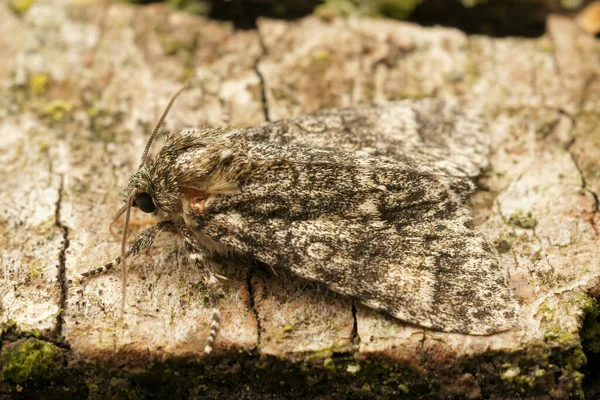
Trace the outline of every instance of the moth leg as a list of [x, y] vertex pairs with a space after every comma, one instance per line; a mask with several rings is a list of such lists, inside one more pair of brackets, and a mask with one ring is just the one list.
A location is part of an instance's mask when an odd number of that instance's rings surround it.
[[213, 273], [210, 267], [213, 262], [207, 250], [197, 244], [192, 235], [184, 234], [184, 240], [185, 246], [189, 253], [189, 258], [202, 274], [201, 279], [206, 286], [208, 292], [210, 305], [212, 310], [211, 325], [210, 331], [204, 351], [207, 355], [213, 350], [213, 344], [218, 334], [220, 327], [220, 320], [219, 299], [223, 294], [222, 288], [217, 274]]
[[209, 297], [209, 300], [212, 312], [210, 332], [204, 350], [207, 355], [212, 351], [214, 341], [218, 334], [220, 327], [220, 318], [219, 299], [222, 295], [222, 289], [219, 281], [216, 275], [208, 269], [208, 261], [206, 256], [207, 255], [193, 252], [190, 255], [190, 259], [198, 268], [202, 273], [201, 281], [206, 285]]
[[[173, 225], [169, 222], [160, 222], [160, 223], [144, 231], [135, 238], [128, 246], [127, 253], [127, 257], [135, 256], [152, 245], [159, 231], [168, 231]], [[93, 276], [105, 273], [111, 270], [114, 266], [119, 264], [121, 260], [120, 255], [113, 260], [106, 264], [97, 268], [87, 271], [81, 274], [81, 281]]]

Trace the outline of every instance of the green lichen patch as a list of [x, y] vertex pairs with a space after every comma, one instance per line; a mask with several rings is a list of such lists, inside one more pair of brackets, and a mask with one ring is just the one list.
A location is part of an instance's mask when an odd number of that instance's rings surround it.
[[40, 264], [34, 263], [35, 264], [30, 264], [28, 271], [28, 275], [31, 280], [35, 280], [40, 278], [42, 275], [42, 267]]
[[481, 390], [481, 395], [500, 394], [508, 398], [528, 398], [554, 391], [558, 393], [563, 393], [559, 397], [577, 396], [581, 389], [581, 379], [583, 375], [579, 371], [585, 363], [585, 357], [577, 340], [572, 340], [559, 343], [555, 342], [536, 341], [528, 343], [525, 347], [509, 352], [488, 352], [475, 357], [470, 357], [461, 362], [456, 363], [454, 367], [469, 373], [476, 378], [477, 385]]
[[521, 369], [519, 367], [515, 367], [508, 365], [506, 370], [501, 373], [501, 379], [506, 382], [509, 387], [519, 393], [523, 393], [527, 391], [528, 388], [533, 388], [534, 384], [534, 377], [521, 373]]
[[[19, 328], [17, 325], [16, 321], [15, 321], [11, 319], [4, 323], [0, 324], [0, 339], [4, 339], [8, 336], [18, 336], [20, 332], [19, 333]], [[2, 308], [0, 308], [1, 312]]]
[[536, 218], [535, 219], [530, 211], [525, 215], [521, 212], [517, 212], [512, 214], [509, 218], [509, 222], [513, 225], [525, 229], [533, 229], [537, 226], [538, 222]]
[[585, 316], [582, 326], [579, 333], [581, 337], [583, 349], [587, 351], [596, 354], [600, 353], [600, 305], [596, 298], [589, 297], [584, 304], [583, 309]]
[[385, 358], [379, 358], [371, 360], [364, 360], [359, 363], [353, 362], [347, 364], [344, 370], [346, 379], [350, 377], [362, 391], [375, 393], [394, 398], [410, 394], [416, 397], [428, 393], [432, 393], [431, 380], [435, 380], [435, 376], [428, 376], [420, 372], [408, 365], [402, 362], [398, 362]]
[[323, 367], [329, 370], [335, 371], [336, 367], [333, 358], [326, 358], [323, 363]]
[[71, 112], [73, 108], [72, 104], [66, 101], [62, 100], [55, 100], [46, 104], [41, 108], [40, 112], [42, 117], [50, 122], [62, 122]]
[[40, 380], [49, 381], [56, 377], [59, 373], [62, 362], [62, 356], [59, 349], [53, 344], [33, 338], [29, 338], [19, 340], [15, 342], [4, 345], [0, 354], [0, 365], [1, 363], [0, 377], [18, 384], [23, 384], [29, 381], [38, 381]]
[[324, 64], [330, 62], [333, 56], [331, 52], [327, 50], [318, 50], [312, 53], [312, 61], [315, 63], [320, 64]]
[[346, 372], [347, 372], [354, 375], [360, 371], [360, 365], [358, 364], [348, 364], [346, 368]]
[[36, 1], [37, 0], [11, 0], [9, 4], [12, 10], [21, 16], [25, 14], [29, 9]]
[[386, 17], [401, 20], [407, 19], [411, 14], [417, 5], [421, 3], [421, 0], [377, 0], [371, 1], [349, 0], [325, 0], [325, 3], [316, 8], [315, 13], [322, 16], [348, 16], [352, 15], [374, 17]]
[[204, 1], [194, 0], [167, 0], [167, 4], [171, 9], [186, 12], [195, 15], [208, 15], [211, 8], [209, 3]]
[[[539, 305], [539, 314], [542, 316], [541, 325], [545, 330], [545, 334], [544, 338], [547, 344], [560, 346], [564, 344], [580, 344], [576, 332], [564, 329], [561, 323], [560, 319], [557, 315], [557, 306], [546, 301]], [[578, 300], [572, 300], [576, 303]]]
[[[152, 362], [143, 369], [115, 369], [113, 365], [72, 364], [61, 372], [61, 376], [46, 384], [50, 389], [65, 376], [71, 376], [68, 385], [77, 385], [77, 393], [95, 398], [122, 398], [131, 399], [154, 398], [191, 398], [214, 399], [237, 397], [243, 392], [247, 398], [310, 398], [322, 396], [325, 392], [331, 399], [356, 398], [457, 398], [487, 397], [494, 395], [509, 397], [531, 397], [554, 391], [564, 398], [578, 393], [582, 376], [578, 371], [585, 359], [579, 356], [581, 348], [575, 345], [550, 346], [541, 342], [513, 352], [489, 352], [444, 364], [423, 354], [422, 365], [418, 369], [409, 363], [375, 355], [362, 356], [349, 353], [331, 353], [326, 358], [316, 359], [307, 355], [294, 360], [263, 356], [240, 349], [207, 358], [180, 358]], [[43, 365], [51, 364], [52, 347], [50, 351], [37, 349], [39, 361], [32, 364]], [[26, 345], [22, 342], [10, 344], [12, 354], [20, 354], [18, 349], [40, 344], [36, 342]], [[24, 376], [18, 379], [25, 382], [24, 387], [32, 387]], [[27, 349], [21, 353], [32, 354], [37, 350]]]
[[40, 74], [36, 74], [30, 77], [29, 82], [29, 90], [31, 96], [38, 96], [43, 95], [47, 91], [50, 78], [48, 73], [42, 73]]

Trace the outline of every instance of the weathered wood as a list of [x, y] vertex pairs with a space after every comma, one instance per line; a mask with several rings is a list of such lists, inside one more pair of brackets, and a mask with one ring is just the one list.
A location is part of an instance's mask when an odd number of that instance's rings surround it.
[[[0, 91], [0, 164], [3, 186], [0, 199], [2, 250], [0, 321], [4, 324], [2, 354], [3, 394], [19, 388], [31, 392], [41, 385], [68, 389], [89, 397], [124, 396], [153, 386], [147, 394], [216, 397], [225, 393], [252, 396], [284, 390], [301, 395], [391, 397], [403, 394], [476, 397], [546, 394], [563, 399], [580, 388], [583, 357], [578, 334], [589, 299], [600, 294], [598, 191], [600, 187], [600, 93], [600, 43], [563, 18], [549, 18], [547, 35], [537, 39], [470, 37], [454, 29], [430, 28], [384, 20], [307, 18], [296, 22], [261, 20], [257, 31], [234, 31], [229, 24], [171, 12], [160, 6], [140, 7], [39, 0], [20, 18], [4, 3], [0, 4]], [[486, 337], [442, 333], [404, 324], [314, 286], [249, 265], [232, 264], [222, 305], [223, 325], [213, 356], [202, 355], [210, 317], [197, 273], [186, 262], [176, 241], [165, 235], [150, 253], [132, 261], [125, 319], [119, 322], [120, 276], [114, 273], [78, 283], [77, 275], [118, 255], [119, 245], [107, 229], [129, 174], [136, 168], [145, 137], [168, 98], [190, 74], [193, 85], [182, 95], [166, 121], [165, 131], [204, 124], [246, 126], [334, 106], [383, 102], [407, 97], [458, 96], [484, 104], [489, 115], [492, 140], [491, 168], [482, 177], [472, 206], [479, 228], [496, 247], [520, 306], [517, 329]], [[34, 344], [50, 347], [60, 364], [51, 384], [19, 363], [18, 351]]]

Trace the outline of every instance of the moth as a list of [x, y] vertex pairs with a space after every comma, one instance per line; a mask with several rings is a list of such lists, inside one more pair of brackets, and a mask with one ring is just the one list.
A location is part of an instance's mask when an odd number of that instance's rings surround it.
[[[383, 105], [334, 109], [245, 129], [207, 127], [170, 133], [154, 160], [148, 159], [148, 151], [178, 92], [171, 100], [147, 142], [139, 169], [131, 175], [125, 193], [126, 203], [116, 216], [126, 215], [120, 256], [103, 266], [82, 275], [86, 277], [107, 271], [121, 262], [123, 270], [123, 308], [125, 303], [126, 259], [150, 247], [159, 232], [170, 232], [181, 237], [192, 266], [201, 270], [213, 310], [211, 328], [204, 352], [210, 353], [219, 330], [220, 318], [218, 300], [222, 290], [219, 277], [213, 272], [219, 260], [232, 255], [246, 257], [312, 281], [316, 281], [371, 308], [385, 312], [402, 321], [441, 331], [477, 335], [488, 335], [512, 328], [515, 310], [511, 293], [492, 247], [475, 228], [467, 203], [474, 188], [473, 180], [487, 164], [488, 142], [485, 120], [477, 108], [457, 101], [431, 98], [400, 101]], [[159, 222], [137, 236], [125, 249], [131, 206], [153, 215]]]

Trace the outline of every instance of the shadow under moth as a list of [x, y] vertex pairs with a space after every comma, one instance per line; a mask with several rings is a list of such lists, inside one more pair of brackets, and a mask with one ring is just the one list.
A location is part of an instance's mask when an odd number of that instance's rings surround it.
[[[213, 310], [212, 325], [204, 352], [210, 353], [219, 329], [220, 277], [213, 272], [218, 260], [231, 255], [247, 257], [309, 280], [316, 281], [371, 308], [383, 311], [402, 321], [437, 330], [476, 335], [487, 335], [512, 328], [515, 310], [510, 290], [492, 247], [475, 228], [466, 202], [474, 188], [472, 180], [487, 163], [488, 141], [484, 120], [475, 108], [455, 100], [429, 99], [399, 101], [383, 105], [329, 110], [245, 129], [202, 128], [171, 133], [153, 161], [148, 158], [149, 147], [178, 93], [171, 100], [148, 141], [139, 169], [131, 175], [125, 196], [127, 201], [116, 217], [126, 214], [121, 255], [107, 265], [85, 273], [84, 277], [102, 273], [121, 263], [123, 270], [123, 301], [125, 305], [126, 259], [149, 247], [159, 232], [171, 232], [181, 237], [192, 265], [201, 270]], [[160, 222], [140, 234], [124, 249], [131, 206], [154, 215]]]

